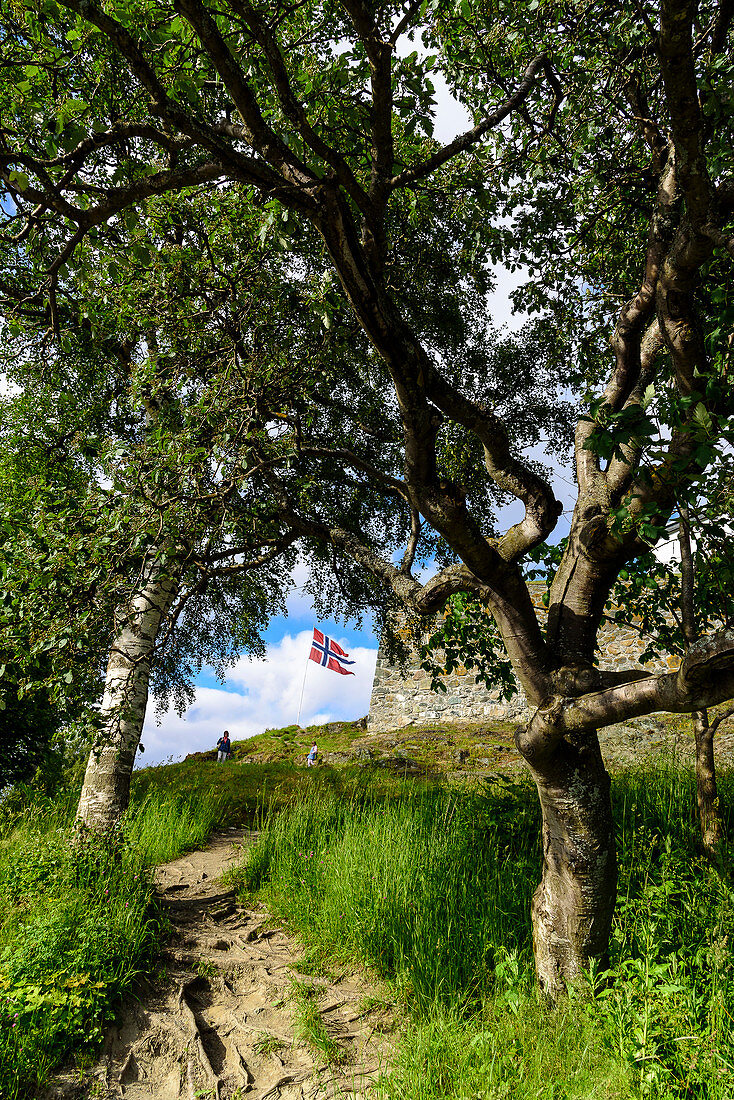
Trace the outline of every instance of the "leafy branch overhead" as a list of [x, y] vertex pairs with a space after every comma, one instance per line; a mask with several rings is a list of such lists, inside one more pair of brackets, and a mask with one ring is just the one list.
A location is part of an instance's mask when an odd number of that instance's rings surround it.
[[[249, 0], [13, 0], [0, 41], [0, 292], [21, 344], [28, 329], [63, 351], [65, 341], [89, 337], [103, 356], [118, 355], [121, 334], [115, 312], [124, 298], [149, 322], [142, 329], [123, 304], [131, 341], [124, 390], [139, 418], [133, 448], [103, 451], [153, 526], [156, 544], [131, 595], [127, 650], [108, 667], [108, 700], [139, 660], [130, 656], [145, 633], [174, 618], [182, 595], [212, 583], [223, 591], [240, 563], [265, 577], [248, 588], [254, 620], [263, 621], [284, 590], [275, 559], [312, 561], [340, 608], [376, 607], [384, 619], [395, 606], [428, 616], [456, 597], [445, 637], [449, 662], [478, 643], [499, 655], [498, 639], [534, 714], [516, 738], [537, 782], [544, 820], [544, 881], [533, 902], [539, 974], [552, 995], [606, 952], [616, 870], [607, 781], [595, 730], [656, 709], [690, 712], [734, 697], [734, 640], [726, 607], [671, 672], [649, 674], [637, 667], [614, 673], [598, 668], [595, 644], [610, 601], [634, 592], [638, 567], [665, 536], [680, 507], [699, 508], [714, 523], [733, 438], [731, 265], [734, 258], [732, 9], [728, 1], [639, 0], [614, 6], [436, 0], [428, 5], [332, 0], [258, 5]], [[522, 273], [513, 301], [533, 319], [515, 336], [497, 332], [489, 297], [493, 263]], [[465, 133], [438, 142], [433, 124], [440, 77], [470, 116]], [[536, 608], [528, 578], [543, 547], [568, 533], [558, 551], [542, 612]], [[485, 634], [467, 602], [470, 597], [490, 611], [495, 626]], [[594, 919], [590, 924], [568, 899], [571, 878]], [[126, 729], [119, 745], [131, 766], [138, 735]], [[547, 460], [568, 463], [557, 479]]]

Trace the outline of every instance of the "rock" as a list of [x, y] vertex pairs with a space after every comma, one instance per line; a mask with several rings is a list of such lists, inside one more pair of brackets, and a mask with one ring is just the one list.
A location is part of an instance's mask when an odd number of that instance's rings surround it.
[[324, 752], [321, 758], [323, 763], [329, 764], [342, 763], [350, 763], [353, 759], [353, 753], [342, 751], [334, 751], [332, 752]]
[[427, 770], [416, 761], [406, 756], [400, 756], [396, 755], [392, 757], [384, 757], [373, 761], [376, 767], [389, 769], [399, 774], [408, 774], [412, 776], [425, 775]]

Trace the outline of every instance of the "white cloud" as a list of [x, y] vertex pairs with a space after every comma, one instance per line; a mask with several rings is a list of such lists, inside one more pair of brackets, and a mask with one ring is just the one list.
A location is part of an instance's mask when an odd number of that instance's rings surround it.
[[354, 659], [354, 676], [343, 676], [308, 661], [312, 631], [301, 631], [295, 636], [287, 634], [277, 643], [270, 645], [264, 659], [241, 658], [229, 671], [226, 683], [222, 688], [197, 687], [194, 702], [182, 718], [171, 709], [163, 715], [160, 726], [156, 724], [154, 706], [150, 706], [142, 737], [146, 752], [138, 761], [139, 765], [158, 763], [171, 757], [177, 759], [189, 753], [213, 748], [224, 729], [228, 729], [233, 741], [256, 735], [267, 728], [276, 728], [295, 723], [304, 679], [306, 675], [300, 724], [304, 726], [339, 720], [355, 720], [368, 713], [377, 648], [351, 647], [348, 638], [334, 638]]

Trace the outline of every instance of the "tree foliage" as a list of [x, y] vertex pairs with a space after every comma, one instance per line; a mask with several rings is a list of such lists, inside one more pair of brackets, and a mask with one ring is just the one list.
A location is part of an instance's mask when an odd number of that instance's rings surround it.
[[[656, 709], [691, 711], [734, 696], [734, 640], [719, 628], [688, 649], [676, 673], [606, 672], [595, 663], [597, 633], [616, 582], [662, 538], [679, 502], [708, 497], [731, 443], [731, 273], [734, 207], [731, 11], [729, 3], [643, 0], [612, 8], [537, 0], [368, 4], [360, 0], [309, 0], [302, 4], [191, 0], [14, 0], [0, 46], [6, 78], [0, 90], [4, 233], [0, 284], [16, 325], [42, 313], [59, 341], [81, 285], [82, 320], [96, 341], [109, 330], [108, 301], [137, 264], [136, 310], [150, 297], [193, 346], [190, 358], [167, 321], [135, 334], [128, 355], [131, 388], [147, 410], [135, 463], [109, 454], [119, 496], [137, 501], [138, 488], [158, 518], [166, 547], [187, 547], [185, 562], [204, 562], [206, 493], [240, 538], [255, 515], [252, 563], [286, 544], [329, 566], [327, 591], [426, 616], [458, 594], [477, 597], [489, 608], [508, 659], [536, 713], [517, 739], [539, 786], [548, 856], [535, 909], [540, 976], [550, 991], [605, 949], [616, 877], [608, 789], [595, 731], [601, 726]], [[525, 446], [536, 440], [557, 453], [573, 435], [576, 503], [542, 614], [526, 582], [533, 554], [556, 533], [562, 508], [551, 478]], [[502, 342], [486, 315], [487, 263], [499, 261], [528, 273], [514, 300], [537, 318], [517, 342]], [[441, 75], [472, 118], [467, 131], [443, 145], [432, 137], [436, 76]], [[264, 283], [251, 268], [232, 277], [219, 255], [251, 255], [237, 231], [251, 216], [270, 258]], [[206, 306], [196, 333], [154, 281]], [[594, 897], [591, 932], [564, 889], [559, 867], [581, 878], [575, 897]], [[247, 491], [224, 498], [210, 468], [221, 453]], [[243, 276], [260, 288], [264, 325], [240, 297]], [[234, 368], [228, 374], [214, 333], [232, 333]], [[509, 525], [497, 522], [498, 507], [510, 497], [518, 506]], [[214, 277], [199, 271], [196, 251], [204, 252]], [[438, 567], [427, 581], [417, 567], [429, 559]], [[205, 368], [209, 354], [218, 364], [216, 380]]]

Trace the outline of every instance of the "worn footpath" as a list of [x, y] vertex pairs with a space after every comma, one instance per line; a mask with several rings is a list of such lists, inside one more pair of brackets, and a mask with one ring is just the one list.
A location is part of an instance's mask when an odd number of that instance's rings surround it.
[[216, 837], [205, 851], [191, 853], [157, 869], [156, 887], [173, 929], [157, 973], [142, 987], [139, 1000], [129, 1002], [108, 1034], [102, 1059], [82, 1080], [60, 1079], [47, 1095], [50, 1100], [73, 1096], [117, 1100], [307, 1100], [327, 1100], [342, 1096], [361, 1100], [369, 1094], [387, 1066], [394, 1023], [391, 1009], [361, 975], [347, 972], [330, 978], [301, 975], [296, 968], [303, 954], [295, 938], [276, 928], [264, 910], [242, 908], [220, 879], [252, 837], [239, 829]]

